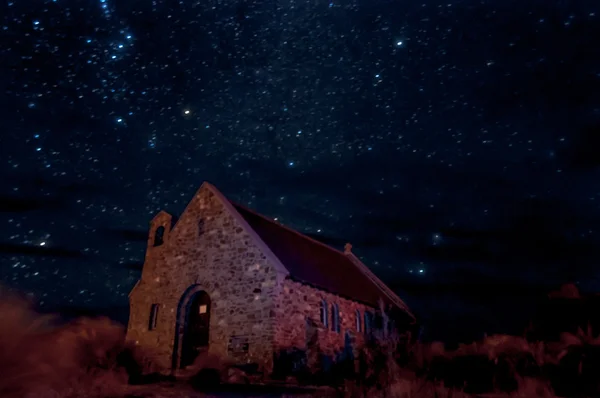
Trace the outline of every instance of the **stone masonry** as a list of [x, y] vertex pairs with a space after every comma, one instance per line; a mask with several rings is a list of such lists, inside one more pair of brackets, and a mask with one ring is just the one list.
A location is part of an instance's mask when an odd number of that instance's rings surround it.
[[[179, 308], [197, 292], [205, 291], [210, 297], [209, 353], [241, 363], [257, 363], [267, 374], [273, 369], [274, 357], [278, 352], [292, 348], [307, 351], [315, 336], [321, 353], [333, 356], [344, 349], [347, 334], [351, 336], [354, 352], [364, 343], [364, 311], [376, 312], [373, 308], [293, 280], [288, 273], [259, 241], [230, 203], [219, 192], [205, 184], [198, 191], [174, 227], [171, 215], [162, 211], [151, 221], [146, 256], [141, 278], [130, 294], [130, 317], [126, 338], [147, 349], [153, 354], [155, 363], [165, 374], [176, 369], [181, 357], [181, 345], [185, 313]], [[338, 304], [340, 328], [339, 332], [323, 325], [320, 312], [323, 299], [327, 303], [329, 322], [331, 322], [331, 304]], [[248, 342], [248, 351], [244, 353], [231, 353], [228, 348], [231, 336], [243, 336]], [[152, 304], [159, 305], [156, 327], [148, 330]], [[164, 227], [163, 244], [155, 246], [156, 230]], [[360, 328], [357, 328], [357, 313], [360, 318]]]
[[[130, 294], [130, 318], [126, 337], [141, 346], [149, 348], [155, 355], [155, 364], [166, 371], [171, 369], [174, 361], [178, 364], [180, 353], [173, 354], [176, 340], [177, 308], [185, 293], [202, 290], [206, 291], [212, 300], [209, 342], [209, 352], [223, 357], [227, 357], [227, 348], [230, 336], [246, 336], [250, 345], [245, 358], [234, 358], [241, 362], [256, 362], [268, 370], [272, 365], [272, 343], [274, 339], [275, 321], [273, 314], [282, 278], [224, 205], [222, 200], [207, 188], [201, 188], [190, 203], [174, 229], [171, 231], [171, 216], [164, 212], [159, 213], [151, 223], [147, 252], [141, 279]], [[153, 303], [159, 304], [156, 328], [148, 331], [150, 311]], [[154, 247], [155, 230], [161, 226], [165, 228], [164, 243], [160, 246]]]
[[[280, 298], [275, 304], [276, 321], [275, 330], [276, 350], [283, 350], [294, 347], [303, 350], [309, 350], [308, 343], [310, 339], [310, 328], [307, 324], [315, 326], [312, 332], [317, 334], [316, 339], [319, 347], [323, 354], [333, 356], [344, 349], [346, 332], [350, 335], [353, 342], [353, 350], [355, 354], [364, 342], [364, 315], [365, 311], [376, 313], [374, 308], [355, 302], [292, 280], [284, 280]], [[337, 304], [339, 309], [339, 319], [340, 327], [338, 332], [331, 328], [331, 304]], [[321, 306], [324, 301], [327, 305], [328, 325], [324, 325], [321, 320]], [[360, 330], [357, 330], [357, 312], [360, 319]]]

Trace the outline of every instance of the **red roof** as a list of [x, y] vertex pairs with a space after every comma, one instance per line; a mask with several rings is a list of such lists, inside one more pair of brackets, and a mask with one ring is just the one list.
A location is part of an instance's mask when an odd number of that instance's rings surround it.
[[265, 217], [243, 206], [232, 203], [235, 208], [286, 268], [293, 279], [333, 293], [346, 298], [378, 308], [380, 297], [386, 305], [399, 306], [390, 298], [388, 293], [368, 276], [352, 259], [353, 255], [344, 253], [306, 236]]

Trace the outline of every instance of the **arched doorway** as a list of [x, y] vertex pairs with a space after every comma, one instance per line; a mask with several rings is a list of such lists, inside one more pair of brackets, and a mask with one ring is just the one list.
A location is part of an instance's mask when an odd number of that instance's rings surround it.
[[182, 343], [180, 367], [183, 368], [192, 364], [199, 354], [207, 350], [209, 345], [210, 314], [211, 306], [211, 301], [209, 295], [204, 291], [199, 291], [191, 297], [189, 302], [185, 307], [186, 312], [184, 326]]

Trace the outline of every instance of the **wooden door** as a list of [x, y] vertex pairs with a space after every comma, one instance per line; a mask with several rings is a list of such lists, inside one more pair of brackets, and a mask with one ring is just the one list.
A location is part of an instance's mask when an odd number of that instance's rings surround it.
[[200, 290], [192, 299], [188, 307], [185, 326], [181, 358], [181, 368], [191, 365], [200, 353], [208, 349], [209, 341], [210, 319], [210, 310], [211, 305], [210, 298], [206, 292]]

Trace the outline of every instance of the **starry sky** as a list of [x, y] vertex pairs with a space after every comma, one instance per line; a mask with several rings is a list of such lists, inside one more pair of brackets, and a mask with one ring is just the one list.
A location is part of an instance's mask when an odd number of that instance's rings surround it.
[[564, 281], [575, 281], [583, 291], [599, 292], [600, 153], [600, 6], [596, 0], [418, 0], [168, 0], [7, 0], [0, 3], [0, 282], [35, 296], [42, 308], [73, 314], [96, 312], [127, 317], [127, 294], [141, 274], [148, 223], [161, 208], [178, 215], [204, 180], [214, 183], [226, 196], [339, 249], [351, 241], [356, 254], [407, 301], [424, 322], [427, 338], [478, 338], [482, 332], [520, 332], [535, 299]]

